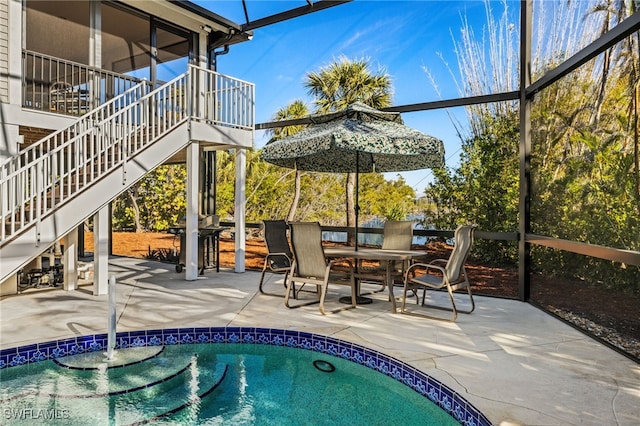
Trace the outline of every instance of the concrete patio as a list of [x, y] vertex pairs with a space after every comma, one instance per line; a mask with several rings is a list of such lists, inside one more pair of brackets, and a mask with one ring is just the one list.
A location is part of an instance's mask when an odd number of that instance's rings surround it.
[[[257, 292], [259, 276], [257, 272], [235, 273], [230, 270], [208, 271], [196, 281], [187, 282], [171, 265], [132, 258], [111, 258], [110, 271], [117, 279], [117, 299], [118, 331], [187, 326], [254, 326], [305, 331], [334, 337], [366, 346], [409, 363], [460, 393], [496, 425], [640, 425], [640, 366], [527, 303], [476, 296], [476, 311], [470, 315], [461, 314], [455, 324], [399, 314], [392, 314], [386, 292], [373, 295], [373, 303], [327, 316], [320, 315], [317, 304], [289, 311], [281, 298], [262, 295]], [[88, 286], [72, 292], [55, 289], [5, 297], [0, 301], [1, 347], [6, 348], [74, 336], [107, 332], [107, 296], [92, 296]], [[272, 275], [268, 284], [272, 289], [282, 291], [281, 277]], [[330, 293], [327, 297], [328, 308], [337, 301], [338, 294]]]

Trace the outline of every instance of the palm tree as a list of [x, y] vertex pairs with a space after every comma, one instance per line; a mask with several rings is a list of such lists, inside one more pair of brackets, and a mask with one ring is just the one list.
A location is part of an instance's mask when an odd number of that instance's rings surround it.
[[[306, 104], [301, 100], [296, 100], [287, 106], [278, 110], [274, 116], [272, 121], [278, 121], [302, 118], [309, 115], [309, 110]], [[302, 130], [306, 126], [302, 125], [292, 125], [268, 130], [268, 133], [272, 135], [271, 141], [282, 139], [295, 134]], [[287, 217], [287, 221], [293, 221], [298, 203], [300, 198], [301, 188], [301, 175], [299, 171], [295, 169], [295, 185], [294, 196]]]
[[[369, 61], [365, 59], [351, 60], [345, 57], [340, 57], [337, 61], [325, 67], [321, 68], [319, 72], [311, 72], [307, 74], [305, 85], [310, 95], [314, 96], [318, 113], [325, 113], [343, 109], [358, 101], [377, 109], [390, 106], [392, 95], [391, 78], [383, 69], [374, 74], [369, 69]], [[349, 173], [347, 177], [346, 189], [347, 227], [355, 226], [355, 210], [354, 199], [355, 173]]]

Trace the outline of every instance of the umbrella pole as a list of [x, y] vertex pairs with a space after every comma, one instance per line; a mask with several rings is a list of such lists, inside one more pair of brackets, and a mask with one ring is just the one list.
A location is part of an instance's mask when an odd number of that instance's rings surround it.
[[[356, 165], [355, 188], [355, 248], [354, 246], [355, 251], [358, 251], [358, 235], [359, 213], [360, 209], [359, 202], [359, 151], [356, 151]], [[372, 303], [372, 299], [366, 297], [360, 296], [360, 281], [356, 278], [356, 292], [357, 304], [361, 305], [364, 304], [368, 304]], [[355, 269], [355, 273], [358, 273], [358, 265], [356, 258]]]
[[[359, 209], [359, 151], [356, 151], [356, 165], [355, 188], [355, 200], [354, 204], [355, 216], [355, 242], [354, 247], [355, 251], [358, 251], [358, 231]], [[360, 295], [360, 282], [358, 278], [356, 278], [356, 304], [359, 305], [372, 303], [372, 299]], [[351, 297], [340, 297], [339, 302], [346, 304], [351, 304]], [[358, 274], [358, 258], [355, 259], [355, 273]]]
[[359, 151], [356, 151], [356, 164], [355, 187], [355, 204], [354, 208], [355, 212], [355, 251], [358, 251], [358, 230], [359, 212], [360, 208], [359, 205]]

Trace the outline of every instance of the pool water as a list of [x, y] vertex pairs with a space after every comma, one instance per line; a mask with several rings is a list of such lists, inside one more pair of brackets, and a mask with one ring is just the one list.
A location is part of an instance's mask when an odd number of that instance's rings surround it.
[[234, 344], [197, 344], [119, 349], [116, 360], [107, 364], [101, 351], [57, 358], [0, 370], [0, 406], [3, 425], [19, 424], [74, 425], [104, 424], [249, 425], [455, 425], [460, 423], [427, 398], [395, 379], [364, 366], [329, 354], [283, 346]]

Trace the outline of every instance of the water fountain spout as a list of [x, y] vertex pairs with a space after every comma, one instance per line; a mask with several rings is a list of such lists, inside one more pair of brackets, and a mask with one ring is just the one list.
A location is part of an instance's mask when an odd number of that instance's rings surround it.
[[108, 292], [109, 313], [108, 334], [106, 358], [106, 361], [113, 361], [115, 356], [116, 334], [116, 287], [115, 276], [111, 275], [109, 279]]

